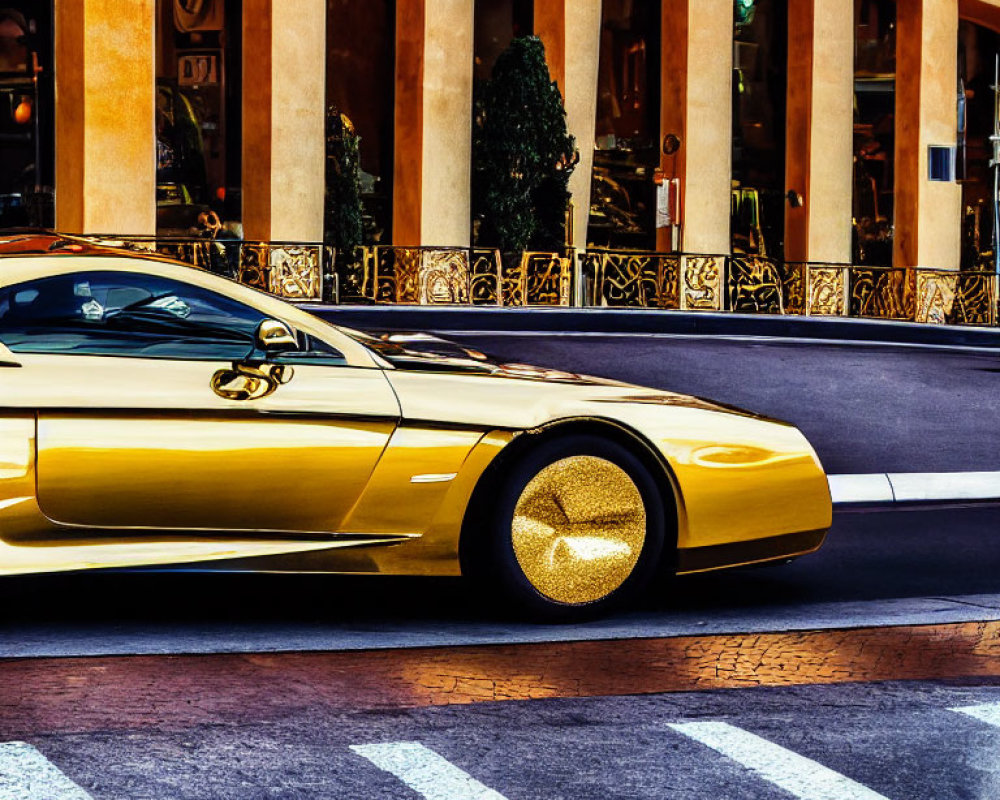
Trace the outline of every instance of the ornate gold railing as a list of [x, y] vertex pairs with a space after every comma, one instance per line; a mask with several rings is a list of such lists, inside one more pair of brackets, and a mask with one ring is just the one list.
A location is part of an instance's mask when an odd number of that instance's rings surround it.
[[[588, 306], [851, 317], [982, 326], [1000, 325], [998, 278], [993, 272], [862, 266], [847, 264], [784, 262], [757, 256], [665, 253], [592, 249], [579, 258], [572, 249], [566, 253], [531, 252], [503, 255], [496, 250], [475, 248], [374, 246], [361, 248], [349, 264], [339, 264], [336, 249], [320, 243], [239, 241], [168, 237], [89, 236], [90, 241], [165, 255], [218, 272], [289, 300], [492, 306], [570, 306], [579, 301]], [[345, 273], [354, 289], [340, 294]]]
[[[168, 256], [228, 276], [287, 299], [307, 301], [353, 301], [410, 304], [460, 304], [514, 306], [546, 305], [567, 306], [572, 302], [574, 254], [526, 252], [503, 258], [497, 250], [471, 248], [374, 246], [359, 248], [356, 257], [345, 265], [338, 265], [336, 249], [319, 243], [253, 242], [200, 238], [91, 235], [84, 238], [95, 243]], [[339, 275], [347, 271], [356, 292], [342, 296]]]
[[597, 306], [704, 310], [752, 313], [858, 317], [917, 322], [996, 326], [1000, 317], [997, 276], [991, 272], [879, 267], [844, 264], [785, 262], [754, 256], [724, 256], [592, 250], [583, 257], [583, 270], [588, 282], [588, 303]]
[[496, 249], [376, 246], [363, 249], [361, 295], [369, 301], [417, 304], [460, 304], [514, 306], [544, 305], [567, 306], [571, 304], [574, 256], [543, 252], [525, 252], [506, 259]]
[[151, 252], [177, 259], [225, 275], [246, 284], [290, 300], [307, 301], [320, 301], [329, 298], [330, 266], [335, 262], [335, 249], [319, 243], [267, 242], [248, 242], [224, 239], [95, 235], [81, 238], [100, 244], [120, 247], [139, 252]]

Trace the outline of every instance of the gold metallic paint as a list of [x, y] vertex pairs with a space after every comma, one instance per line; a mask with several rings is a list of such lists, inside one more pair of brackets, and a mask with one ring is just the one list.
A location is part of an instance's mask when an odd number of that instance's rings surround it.
[[805, 530], [828, 528], [832, 520], [832, 507], [825, 474], [809, 442], [794, 426], [732, 411], [690, 397], [610, 382], [591, 384], [552, 381], [540, 386], [538, 381], [493, 376], [447, 375], [394, 371], [387, 374], [399, 398], [404, 416], [425, 418], [434, 413], [433, 398], [459, 395], [464, 401], [448, 408], [454, 422], [491, 428], [533, 430], [567, 421], [587, 420], [639, 436], [664, 462], [663, 488], [674, 492], [678, 517], [678, 546], [684, 548], [753, 540]]
[[224, 531], [243, 536], [252, 531], [331, 533], [341, 531], [341, 523], [364, 490], [393, 429], [393, 423], [293, 418], [230, 419], [224, 416], [183, 419], [142, 415], [102, 418], [42, 412], [38, 422], [38, 496], [41, 509], [54, 522], [92, 528], [194, 529]]
[[576, 456], [560, 460], [543, 468], [524, 488], [514, 510], [511, 535], [515, 556], [522, 571], [536, 591], [548, 598], [564, 604], [586, 604], [608, 597], [626, 581], [638, 562], [646, 538], [646, 513], [641, 494], [628, 474], [614, 463], [594, 456]]
[[[212, 390], [212, 374], [231, 365], [223, 362], [12, 353], [0, 345], [0, 573], [219, 561], [220, 568], [434, 575], [459, 574], [459, 542], [467, 508], [482, 473], [514, 439], [567, 421], [601, 426], [641, 443], [664, 467], [658, 478], [675, 499], [680, 549], [757, 541], [830, 527], [831, 507], [826, 477], [811, 446], [796, 428], [685, 396], [606, 381], [586, 381], [552, 371], [514, 376], [397, 370], [337, 328], [289, 304], [195, 268], [133, 255], [3, 257], [0, 285], [83, 269], [138, 271], [186, 281], [229, 296], [342, 351], [347, 366], [296, 365], [291, 380], [259, 399], [225, 399]], [[58, 523], [42, 515], [35, 494], [35, 414], [39, 414], [38, 483], [42, 506]], [[457, 473], [451, 482], [412, 483], [414, 475]]]

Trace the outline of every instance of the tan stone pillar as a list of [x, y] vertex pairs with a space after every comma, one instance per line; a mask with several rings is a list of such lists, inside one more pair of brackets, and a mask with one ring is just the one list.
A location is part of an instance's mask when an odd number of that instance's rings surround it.
[[853, 0], [801, 0], [789, 4], [788, 81], [786, 123], [786, 188], [802, 196], [804, 203], [801, 207], [785, 206], [785, 258], [790, 261], [849, 263], [851, 259], [851, 232], [853, 173]]
[[544, 43], [550, 72], [563, 95], [569, 133], [575, 137], [580, 159], [570, 179], [569, 188], [573, 204], [573, 246], [582, 251], [586, 246], [593, 161], [602, 4], [600, 0], [535, 0], [535, 32]]
[[468, 247], [471, 242], [471, 148], [474, 4], [465, 0], [398, 0], [396, 7], [396, 73], [393, 244], [403, 246], [432, 245]]
[[[663, 156], [662, 167], [667, 178], [676, 177], [681, 180], [682, 249], [690, 253], [727, 254], [731, 249], [730, 217], [732, 138], [732, 67], [733, 5], [731, 0], [663, 0], [662, 30], [661, 135], [673, 133], [680, 137], [682, 146], [674, 156]], [[667, 246], [661, 235], [658, 247]]]
[[422, 199], [424, 35], [425, 0], [396, 0], [396, 43], [394, 130], [393, 221], [392, 244], [406, 246], [419, 245], [421, 241]]
[[961, 189], [955, 182], [933, 182], [928, 179], [928, 145], [956, 145], [957, 112], [956, 108], [958, 0], [908, 0], [897, 4], [897, 35], [895, 213], [894, 261], [895, 265], [958, 269], [960, 261], [961, 231]]
[[270, 0], [243, 0], [243, 222], [246, 239], [290, 241], [322, 241], [325, 177], [325, 103], [326, 3], [322, 0], [297, 0], [294, 14]]
[[55, 3], [56, 153], [55, 165], [56, 205], [56, 227], [62, 231], [143, 235], [155, 234], [155, 10], [153, 0], [77, 0]]
[[474, 4], [468, 0], [425, 0], [424, 39], [421, 207], [421, 244], [468, 247], [471, 242], [471, 146], [473, 67]]

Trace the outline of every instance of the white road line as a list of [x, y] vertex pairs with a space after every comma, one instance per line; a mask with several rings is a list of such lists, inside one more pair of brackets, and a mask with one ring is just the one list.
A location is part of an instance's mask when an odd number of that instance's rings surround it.
[[1000, 471], [965, 471], [967, 472], [843, 474], [827, 476], [834, 504], [866, 503], [945, 502], [956, 502], [982, 500], [1000, 500]]
[[833, 504], [850, 503], [859, 503], [894, 502], [894, 497], [891, 485], [886, 474], [882, 473], [875, 474], [851, 474], [829, 475], [828, 480]]
[[670, 724], [671, 728], [711, 748], [748, 768], [764, 779], [778, 786], [801, 800], [887, 800], [884, 796], [830, 769], [760, 737], [723, 722], [692, 722]]
[[31, 745], [23, 742], [0, 743], [0, 800], [76, 800], [93, 800], [90, 795], [73, 782]]
[[893, 493], [897, 502], [918, 501], [1000, 499], [1000, 472], [969, 471], [949, 473], [889, 473], [888, 478], [893, 488]]
[[428, 800], [506, 800], [503, 796], [482, 784], [438, 754], [418, 742], [395, 742], [369, 745], [352, 745], [350, 749], [372, 762], [378, 768], [394, 775]]
[[961, 707], [957, 707], [949, 709], [954, 712], [963, 714], [995, 727], [1000, 727], [1000, 703], [987, 703], [989, 704]]

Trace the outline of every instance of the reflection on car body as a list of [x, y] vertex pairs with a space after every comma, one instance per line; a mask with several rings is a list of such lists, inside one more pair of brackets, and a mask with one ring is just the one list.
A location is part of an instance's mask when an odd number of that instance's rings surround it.
[[818, 549], [831, 520], [830, 496], [822, 466], [802, 434], [790, 425], [687, 396], [536, 367], [494, 363], [477, 351], [420, 334], [365, 334], [328, 324], [295, 306], [194, 267], [105, 248], [73, 250], [33, 238], [20, 254], [15, 242], [0, 243], [0, 379], [0, 574], [103, 568], [164, 568], [198, 563], [200, 569], [468, 576], [539, 618], [568, 618], [606, 610], [671, 572], [688, 572], [785, 559]]

